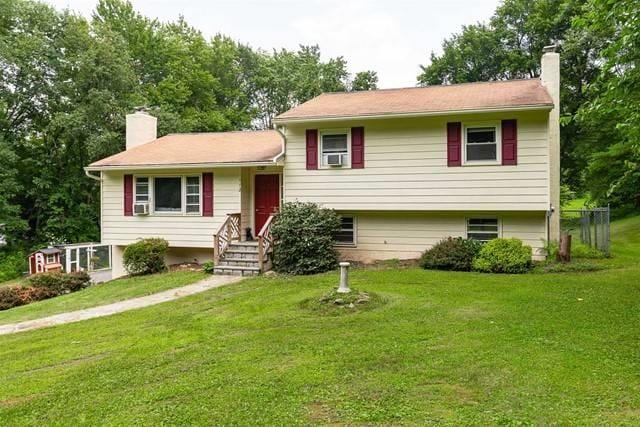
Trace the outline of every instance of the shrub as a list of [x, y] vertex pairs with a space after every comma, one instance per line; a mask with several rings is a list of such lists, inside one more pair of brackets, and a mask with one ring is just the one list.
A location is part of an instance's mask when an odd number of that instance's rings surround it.
[[473, 262], [473, 269], [477, 271], [496, 273], [523, 273], [528, 271], [532, 267], [531, 254], [531, 247], [523, 244], [521, 240], [515, 238], [507, 239], [498, 238], [490, 241], [483, 245], [478, 255]]
[[165, 256], [168, 251], [168, 242], [160, 238], [148, 238], [129, 245], [125, 248], [123, 256], [123, 262], [126, 269], [131, 275], [140, 275], [151, 274], [166, 271]]
[[459, 237], [455, 238], [449, 237], [435, 244], [433, 247], [424, 252], [420, 260], [421, 267], [428, 269], [433, 269], [463, 271], [471, 271], [473, 260], [479, 252], [482, 245], [478, 241], [471, 239], [466, 239]]
[[30, 276], [27, 283], [32, 287], [37, 288], [44, 288], [49, 290], [54, 293], [54, 296], [66, 293], [75, 292], [89, 285], [90, 279], [89, 275], [85, 272], [74, 272], [70, 273], [54, 272], [47, 273], [42, 273]]
[[43, 300], [55, 297], [59, 295], [59, 293], [52, 289], [44, 287], [36, 287], [29, 286], [25, 287], [21, 287], [17, 289], [18, 294], [23, 304], [29, 304], [29, 303]]
[[6, 286], [4, 287], [0, 287], [0, 310], [5, 310], [25, 304], [22, 299], [19, 293], [20, 288], [16, 286]]
[[606, 254], [603, 252], [580, 242], [572, 242], [571, 256], [575, 258], [594, 259], [599, 259], [606, 258]]
[[215, 265], [213, 261], [207, 261], [202, 264], [202, 271], [208, 274], [213, 274], [214, 272]]
[[272, 231], [275, 240], [274, 251], [274, 268], [277, 272], [291, 274], [314, 274], [330, 270], [336, 267], [338, 257], [334, 245], [334, 234], [340, 229], [340, 219], [333, 210], [320, 208], [317, 204], [311, 203], [292, 202], [284, 204], [280, 212], [274, 220]]

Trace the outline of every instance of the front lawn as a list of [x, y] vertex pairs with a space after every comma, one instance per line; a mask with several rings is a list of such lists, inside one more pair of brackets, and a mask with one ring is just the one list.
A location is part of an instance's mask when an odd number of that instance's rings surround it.
[[338, 282], [338, 273], [307, 277], [261, 277], [149, 308], [53, 328], [0, 337], [0, 425], [85, 424], [148, 425], [163, 424], [182, 425], [411, 424], [510, 424], [640, 424], [640, 218], [616, 224], [613, 260], [602, 260], [613, 268], [591, 273], [508, 275], [436, 272], [411, 269], [353, 270], [351, 286], [380, 295], [386, 302], [375, 309], [339, 316], [308, 310], [300, 302], [321, 295]]
[[203, 272], [172, 272], [171, 273], [120, 279], [100, 284], [96, 284], [86, 289], [70, 294], [14, 308], [0, 312], [0, 325], [38, 318], [60, 313], [102, 305], [159, 292], [173, 288], [187, 285], [207, 277]]

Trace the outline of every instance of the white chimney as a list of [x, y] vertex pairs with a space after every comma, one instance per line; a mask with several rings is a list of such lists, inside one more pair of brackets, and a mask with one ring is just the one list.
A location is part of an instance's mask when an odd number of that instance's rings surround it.
[[157, 118], [154, 117], [143, 111], [136, 111], [135, 113], [126, 115], [126, 150], [127, 150], [154, 140], [157, 138]]
[[543, 49], [544, 53], [541, 60], [541, 81], [549, 93], [553, 101], [554, 107], [549, 113], [548, 128], [549, 159], [550, 203], [553, 210], [549, 218], [549, 241], [559, 241], [560, 235], [560, 124], [559, 120], [560, 114], [560, 56], [556, 51], [556, 46], [548, 46]]

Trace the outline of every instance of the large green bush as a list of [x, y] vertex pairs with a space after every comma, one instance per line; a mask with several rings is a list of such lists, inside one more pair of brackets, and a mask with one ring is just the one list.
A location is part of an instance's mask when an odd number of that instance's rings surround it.
[[495, 273], [523, 273], [529, 271], [532, 265], [531, 254], [532, 254], [531, 247], [523, 244], [521, 240], [515, 238], [507, 239], [498, 238], [490, 241], [483, 245], [478, 255], [473, 262], [473, 269], [477, 271]]
[[123, 262], [126, 269], [131, 275], [140, 275], [151, 274], [166, 271], [167, 267], [165, 263], [165, 255], [167, 254], [169, 246], [167, 241], [161, 238], [148, 238], [129, 245], [125, 248], [123, 256]]
[[452, 238], [452, 236], [442, 240], [423, 253], [420, 260], [420, 265], [426, 269], [454, 270], [455, 271], [471, 271], [473, 260], [477, 255], [481, 247], [481, 243], [472, 239], [465, 239], [461, 237]]
[[74, 272], [70, 273], [56, 272], [49, 272], [32, 275], [28, 279], [28, 283], [31, 287], [38, 288], [44, 288], [53, 292], [57, 295], [78, 291], [88, 286], [90, 282], [90, 276], [85, 272]]
[[334, 234], [340, 229], [340, 219], [333, 210], [320, 208], [317, 204], [296, 202], [285, 203], [280, 212], [274, 220], [272, 231], [275, 240], [274, 253], [274, 269], [279, 272], [289, 274], [314, 274], [330, 270], [336, 267], [338, 257], [334, 245]]

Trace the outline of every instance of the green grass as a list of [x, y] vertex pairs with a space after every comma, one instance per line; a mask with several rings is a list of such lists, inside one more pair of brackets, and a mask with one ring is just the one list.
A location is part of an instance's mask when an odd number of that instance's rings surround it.
[[499, 275], [426, 271], [415, 269], [354, 270], [351, 275], [351, 286], [380, 295], [386, 303], [376, 309], [342, 316], [319, 315], [300, 306], [305, 299], [321, 295], [339, 282], [337, 273], [307, 277], [261, 277], [153, 307], [59, 327], [0, 337], [0, 425], [156, 425], [191, 425], [406, 424], [494, 425], [561, 424], [569, 425], [640, 424], [640, 217], [614, 224], [614, 258], [596, 261], [609, 264], [610, 269], [586, 273]]
[[69, 311], [82, 309], [155, 293], [189, 284], [205, 278], [206, 275], [200, 272], [174, 272], [165, 274], [119, 279], [101, 284], [97, 284], [78, 292], [42, 301], [0, 312], [0, 325], [38, 318]]

